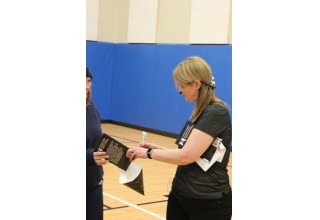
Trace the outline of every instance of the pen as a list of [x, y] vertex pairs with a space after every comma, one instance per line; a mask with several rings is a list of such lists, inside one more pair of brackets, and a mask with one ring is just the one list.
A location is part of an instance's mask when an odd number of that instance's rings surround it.
[[143, 145], [144, 144], [144, 140], [147, 135], [145, 131], [143, 131], [142, 134], [142, 139], [141, 144]]

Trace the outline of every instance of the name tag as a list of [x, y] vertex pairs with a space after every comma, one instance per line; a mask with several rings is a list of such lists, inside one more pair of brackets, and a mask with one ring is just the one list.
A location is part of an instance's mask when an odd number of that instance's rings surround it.
[[187, 121], [182, 130], [180, 133], [180, 134], [175, 143], [176, 144], [177, 144], [179, 149], [181, 149], [183, 147], [187, 140], [194, 126], [194, 125], [191, 121]]

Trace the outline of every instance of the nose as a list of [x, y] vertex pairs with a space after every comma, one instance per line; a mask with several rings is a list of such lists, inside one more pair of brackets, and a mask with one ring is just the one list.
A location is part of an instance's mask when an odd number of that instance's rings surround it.
[[86, 89], [90, 89], [91, 88], [91, 84], [92, 83], [88, 82], [86, 84]]

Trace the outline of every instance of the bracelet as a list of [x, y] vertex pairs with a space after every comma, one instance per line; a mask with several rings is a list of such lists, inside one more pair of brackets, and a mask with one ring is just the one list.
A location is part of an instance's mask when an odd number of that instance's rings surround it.
[[151, 159], [152, 159], [152, 156], [151, 155], [154, 149], [155, 148], [149, 148], [146, 153], [148, 158]]

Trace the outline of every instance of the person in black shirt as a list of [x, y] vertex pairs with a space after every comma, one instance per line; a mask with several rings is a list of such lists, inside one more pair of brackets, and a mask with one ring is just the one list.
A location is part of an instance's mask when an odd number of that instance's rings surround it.
[[[230, 220], [232, 215], [232, 196], [227, 167], [230, 153], [231, 143], [231, 123], [228, 106], [214, 94], [215, 84], [211, 69], [207, 62], [199, 57], [190, 57], [178, 64], [173, 73], [173, 78], [176, 86], [188, 102], [195, 102], [195, 106], [189, 122], [191, 127], [189, 134], [184, 143], [179, 149], [170, 149], [151, 143], [145, 143], [139, 147], [130, 147], [126, 155], [131, 160], [138, 158], [148, 158], [153, 159], [167, 163], [178, 165], [168, 200], [166, 220]], [[211, 147], [214, 140], [217, 137], [221, 139], [226, 150], [221, 162], [216, 161], [206, 172], [201, 168], [196, 161]]]
[[103, 220], [103, 192], [102, 188], [103, 170], [102, 165], [108, 163], [109, 156], [104, 152], [94, 152], [94, 149], [102, 137], [102, 133], [100, 121], [100, 117], [97, 109], [91, 99], [92, 94], [91, 89], [91, 81], [93, 77], [89, 68], [86, 66], [86, 220]]

